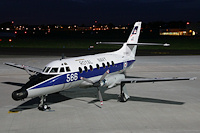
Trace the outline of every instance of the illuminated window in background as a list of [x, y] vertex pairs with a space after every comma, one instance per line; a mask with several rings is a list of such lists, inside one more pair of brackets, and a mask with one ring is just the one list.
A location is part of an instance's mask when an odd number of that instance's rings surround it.
[[195, 35], [195, 31], [193, 31], [192, 33], [193, 37]]

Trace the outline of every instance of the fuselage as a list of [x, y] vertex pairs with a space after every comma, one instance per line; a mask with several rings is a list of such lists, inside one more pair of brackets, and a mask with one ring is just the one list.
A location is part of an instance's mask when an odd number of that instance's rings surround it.
[[[119, 78], [123, 78], [125, 77], [121, 75], [117, 75], [121, 73], [133, 65], [134, 61], [135, 61], [133, 57], [129, 56], [120, 55], [115, 52], [111, 52], [107, 53], [92, 55], [76, 57], [66, 59], [62, 59], [50, 62], [51, 63], [47, 64], [41, 73], [31, 77], [29, 81], [19, 90], [13, 92], [12, 96], [14, 100], [20, 100], [29, 97], [35, 97], [49, 94], [75, 87], [87, 87], [92, 85], [80, 79], [83, 77], [89, 79], [94, 82], [98, 81], [103, 74], [108, 70], [110, 71], [106, 78], [104, 86], [109, 87], [107, 86], [111, 87], [115, 85], [115, 83], [118, 79]], [[116, 78], [116, 81], [114, 81], [113, 82], [113, 78]], [[109, 82], [109, 80], [112, 80], [112, 82]], [[19, 92], [21, 92], [21, 95], [19, 95]], [[116, 75], [116, 76], [112, 76], [112, 75]]]

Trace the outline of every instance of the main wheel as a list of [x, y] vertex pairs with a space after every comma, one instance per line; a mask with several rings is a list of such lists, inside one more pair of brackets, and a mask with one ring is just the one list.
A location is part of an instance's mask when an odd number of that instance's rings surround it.
[[44, 111], [48, 109], [50, 109], [50, 107], [46, 104], [45, 104], [41, 106], [38, 106], [38, 108], [40, 111]]

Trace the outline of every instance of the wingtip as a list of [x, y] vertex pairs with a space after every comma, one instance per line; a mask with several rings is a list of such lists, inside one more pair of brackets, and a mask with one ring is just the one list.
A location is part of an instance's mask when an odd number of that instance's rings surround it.
[[170, 44], [166, 43], [162, 46], [165, 46], [166, 47], [170, 46]]
[[194, 77], [190, 78], [190, 80], [196, 80], [197, 78], [198, 77]]
[[96, 45], [101, 44], [101, 42], [96, 42]]

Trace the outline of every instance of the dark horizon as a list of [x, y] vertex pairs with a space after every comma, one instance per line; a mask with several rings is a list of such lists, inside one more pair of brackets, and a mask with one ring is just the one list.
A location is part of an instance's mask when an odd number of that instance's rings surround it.
[[2, 0], [1, 3], [2, 6], [0, 10], [0, 23], [2, 23], [13, 20], [16, 24], [42, 25], [43, 24], [47, 25], [49, 24], [72, 25], [70, 24], [87, 25], [93, 25], [97, 20], [97, 23], [105, 24], [112, 23], [115, 25], [123, 24], [122, 25], [132, 24], [136, 21], [141, 21], [146, 23], [150, 22], [159, 21], [167, 22], [174, 21], [185, 21], [196, 22], [200, 21], [200, 17], [198, 14], [200, 11], [199, 4], [200, 6], [200, 1], [198, 0], [150, 0], [152, 1], [144, 0], [139, 1], [135, 0], [126, 0], [122, 2], [119, 0], [108, 0], [110, 1], [102, 0], [41, 0], [43, 1], [37, 0], [17, 0], [19, 1], [11, 0]]

